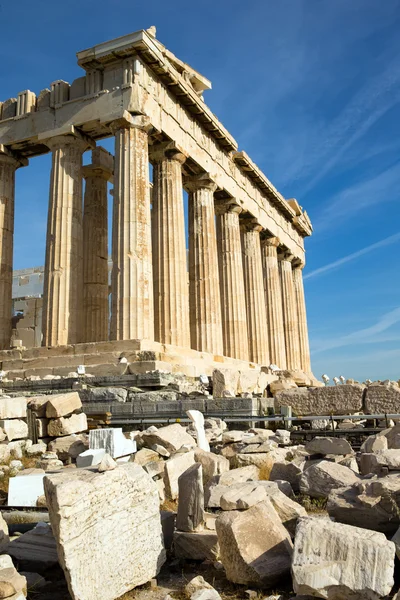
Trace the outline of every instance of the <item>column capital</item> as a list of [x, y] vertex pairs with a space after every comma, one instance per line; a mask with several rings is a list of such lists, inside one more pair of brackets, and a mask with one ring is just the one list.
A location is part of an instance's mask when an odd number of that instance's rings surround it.
[[295, 258], [293, 254], [290, 253], [290, 251], [282, 249], [278, 254], [278, 259], [281, 261], [292, 263], [294, 259]]
[[185, 177], [183, 181], [184, 183], [184, 187], [190, 192], [195, 192], [201, 189], [207, 189], [214, 193], [218, 187], [211, 177], [207, 172], [203, 174], [194, 176], [189, 176]]
[[57, 135], [48, 139], [44, 141], [44, 144], [52, 151], [73, 146], [79, 149], [83, 152], [93, 146], [96, 143], [88, 137], [79, 135], [71, 134], [66, 135]]
[[293, 263], [293, 268], [299, 270], [303, 270], [305, 266], [305, 262], [300, 259], [296, 258], [294, 258]]
[[264, 233], [261, 237], [261, 244], [264, 246], [273, 247], [278, 248], [281, 244], [281, 243], [278, 237], [269, 237], [265, 234]]
[[109, 126], [113, 134], [120, 129], [124, 129], [137, 128], [142, 130], [148, 132], [152, 129], [150, 118], [144, 115], [132, 115], [125, 110], [124, 116], [116, 119], [108, 123]]
[[149, 146], [149, 157], [151, 161], [156, 163], [165, 160], [165, 159], [174, 160], [182, 164], [187, 160], [186, 154], [173, 143], [175, 142], [161, 142], [153, 145]]
[[260, 233], [263, 229], [263, 228], [258, 222], [256, 218], [252, 216], [248, 216], [250, 217], [244, 217], [241, 221], [240, 225], [242, 230], [245, 231], [253, 231], [258, 232]]
[[0, 161], [3, 163], [7, 163], [13, 165], [17, 169], [24, 166], [28, 166], [29, 162], [26, 158], [21, 157], [17, 154], [10, 150], [4, 145], [0, 144]]
[[227, 213], [234, 213], [238, 214], [238, 215], [242, 213], [244, 209], [238, 205], [234, 199], [227, 200], [217, 199], [215, 201], [215, 211], [217, 215], [221, 215]]

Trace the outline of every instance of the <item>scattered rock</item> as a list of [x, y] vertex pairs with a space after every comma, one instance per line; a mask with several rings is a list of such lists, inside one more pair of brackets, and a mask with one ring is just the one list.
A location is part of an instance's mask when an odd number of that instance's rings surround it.
[[270, 500], [266, 499], [262, 502], [243, 512], [236, 511], [226, 512], [219, 516], [216, 521], [216, 529], [220, 546], [221, 561], [224, 566], [227, 578], [234, 583], [243, 584], [251, 584], [259, 586], [273, 586], [281, 579], [289, 575], [292, 555], [292, 542]]
[[359, 476], [347, 467], [336, 463], [323, 460], [305, 470], [302, 475], [300, 481], [300, 491], [314, 498], [327, 498], [332, 490], [346, 486], [352, 485], [360, 481]]
[[111, 471], [99, 473], [83, 469], [67, 470], [62, 473], [45, 477], [44, 485], [51, 523], [57, 542], [59, 558], [67, 580], [70, 593], [74, 600], [92, 600], [98, 598], [105, 600], [114, 600], [135, 587], [147, 582], [156, 576], [165, 559], [160, 518], [158, 493], [155, 483], [141, 467], [133, 463], [128, 463]]
[[186, 432], [185, 428], [178, 423], [177, 423], [157, 429], [155, 431], [149, 432], [149, 430], [143, 434], [142, 438], [147, 447], [150, 448], [155, 444], [159, 444], [165, 448], [170, 452], [176, 452], [183, 446], [186, 444], [193, 448], [196, 447], [196, 442], [193, 437]]
[[202, 465], [197, 462], [188, 468], [178, 479], [179, 492], [178, 513], [177, 511], [176, 526], [179, 531], [198, 531], [203, 529], [204, 519], [204, 496], [202, 470]]
[[394, 560], [395, 549], [393, 543], [388, 541], [383, 534], [359, 528], [332, 522], [327, 518], [300, 518], [296, 531], [292, 568], [294, 590], [299, 594], [310, 594], [323, 598], [350, 598], [354, 600], [376, 600], [390, 593], [393, 586]]
[[106, 453], [103, 457], [98, 467], [98, 472], [102, 473], [104, 472], [113, 470], [118, 466], [116, 462], [110, 455]]
[[51, 419], [63, 417], [70, 415], [77, 410], [82, 409], [82, 404], [78, 392], [67, 393], [49, 396], [47, 397], [46, 412], [46, 417]]
[[305, 449], [309, 454], [336, 455], [348, 455], [353, 453], [352, 447], [346, 439], [342, 438], [320, 437], [317, 436], [310, 441], [306, 444]]

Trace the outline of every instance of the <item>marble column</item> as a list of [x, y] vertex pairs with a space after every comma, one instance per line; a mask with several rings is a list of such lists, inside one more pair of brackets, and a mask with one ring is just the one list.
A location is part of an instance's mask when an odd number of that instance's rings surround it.
[[297, 311], [297, 317], [299, 337], [300, 355], [300, 368], [306, 373], [311, 373], [310, 354], [308, 333], [305, 298], [302, 271], [305, 264], [296, 262], [293, 266], [293, 277]]
[[170, 144], [158, 144], [150, 148], [150, 158], [153, 164], [152, 222], [153, 273], [154, 285], [154, 316], [155, 340], [163, 343], [190, 348], [189, 298], [184, 208], [183, 199], [182, 166], [185, 160], [185, 156], [172, 148]]
[[13, 255], [14, 219], [15, 177], [15, 172], [17, 168], [27, 164], [27, 161], [18, 160], [12, 153], [0, 146], [0, 349], [9, 349], [11, 344], [12, 324], [12, 289]]
[[112, 128], [115, 134], [115, 160], [112, 256], [113, 261], [112, 280], [111, 339], [116, 340], [145, 339], [154, 339], [153, 298], [150, 199], [148, 145], [148, 123], [145, 117], [136, 116], [128, 120], [122, 119], [113, 123]]
[[108, 255], [108, 194], [107, 185], [113, 174], [113, 156], [101, 147], [93, 149], [92, 156], [92, 163], [84, 167], [82, 171], [85, 183], [83, 222], [83, 341], [87, 342], [108, 341], [109, 312]]
[[287, 369], [292, 370], [300, 370], [300, 354], [297, 310], [292, 268], [293, 255], [287, 252], [283, 252], [279, 257], [282, 294], [283, 320], [285, 337]]
[[246, 301], [244, 285], [239, 215], [243, 211], [240, 207], [234, 204], [220, 203], [216, 205], [216, 219], [220, 285], [224, 354], [226, 356], [249, 361], [249, 349], [247, 329]]
[[55, 346], [78, 343], [82, 338], [83, 321], [82, 317], [83, 285], [83, 241], [82, 218], [82, 154], [88, 147], [88, 141], [72, 136], [57, 136], [47, 141], [46, 145], [52, 150], [52, 163], [47, 233], [44, 286], [43, 319], [43, 346]]
[[214, 192], [217, 186], [208, 176], [189, 178], [185, 182], [185, 186], [189, 192], [189, 286], [191, 347], [196, 350], [219, 355], [223, 355], [223, 343], [218, 265], [214, 202]]
[[285, 338], [283, 320], [282, 297], [277, 250], [280, 242], [278, 238], [274, 237], [261, 239], [263, 270], [266, 307], [267, 323], [269, 343], [270, 359], [272, 364], [276, 365], [281, 369], [286, 369]]
[[268, 341], [267, 318], [266, 311], [262, 264], [260, 240], [260, 232], [263, 228], [257, 224], [245, 223], [242, 229], [242, 245], [244, 278], [246, 299], [249, 349], [249, 356], [251, 361], [267, 366], [270, 364]]

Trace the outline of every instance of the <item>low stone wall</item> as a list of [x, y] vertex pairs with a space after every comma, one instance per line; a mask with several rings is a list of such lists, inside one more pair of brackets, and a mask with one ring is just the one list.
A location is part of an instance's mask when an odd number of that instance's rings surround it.
[[400, 412], [400, 388], [397, 383], [393, 382], [385, 384], [374, 383], [368, 386], [365, 398], [365, 412], [369, 414], [388, 413], [394, 414]]
[[279, 412], [281, 405], [290, 405], [294, 413], [299, 416], [310, 415], [325, 415], [334, 414], [338, 415], [359, 412], [363, 410], [363, 399], [366, 388], [363, 384], [348, 384], [338, 386], [315, 388], [301, 388], [285, 390], [278, 392], [275, 396], [275, 410]]
[[350, 384], [317, 388], [302, 388], [283, 390], [276, 393], [274, 397], [275, 410], [279, 412], [281, 405], [288, 405], [292, 407], [293, 413], [299, 416], [309, 415], [350, 414], [361, 412], [368, 414], [395, 414], [400, 413], [400, 388], [396, 381], [385, 383], [375, 382], [367, 386], [363, 384]]

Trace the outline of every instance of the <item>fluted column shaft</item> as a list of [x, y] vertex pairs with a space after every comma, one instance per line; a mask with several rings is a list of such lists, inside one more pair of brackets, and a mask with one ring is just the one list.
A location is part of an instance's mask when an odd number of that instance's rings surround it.
[[57, 136], [46, 143], [52, 151], [52, 162], [45, 265], [43, 317], [43, 346], [55, 346], [81, 342], [82, 334], [83, 264], [82, 199], [82, 154], [88, 146], [87, 142], [72, 136]]
[[251, 361], [264, 365], [270, 365], [268, 342], [268, 338], [267, 321], [261, 256], [260, 235], [261, 226], [245, 225], [242, 231], [242, 244], [244, 277], [247, 312], [247, 318], [249, 345], [249, 355]]
[[93, 151], [92, 165], [83, 167], [83, 175], [86, 181], [84, 199], [83, 228], [83, 313], [83, 342], [108, 341], [109, 307], [108, 295], [109, 291], [108, 280], [108, 197], [107, 184], [112, 176], [112, 156], [100, 147]]
[[217, 209], [217, 219], [216, 217], [219, 269], [221, 302], [224, 355], [243, 360], [249, 360], [249, 349], [247, 329], [246, 300], [244, 286], [239, 216], [243, 209], [236, 205], [219, 205]]
[[151, 148], [151, 160], [153, 164], [152, 223], [152, 232], [154, 295], [154, 316], [155, 340], [160, 342], [190, 348], [189, 302], [189, 291], [187, 267], [185, 227], [183, 198], [182, 165], [185, 159], [184, 155], [172, 149], [168, 145], [162, 144]]
[[292, 261], [294, 257], [288, 253], [284, 253], [279, 258], [282, 293], [283, 318], [285, 338], [286, 349], [287, 369], [292, 370], [296, 370], [300, 369], [300, 358], [299, 337], [296, 299], [293, 279], [292, 266]]
[[186, 182], [189, 193], [189, 278], [191, 345], [194, 349], [219, 355], [223, 355], [222, 325], [216, 235], [215, 223], [214, 200], [213, 196], [216, 186], [210, 179], [192, 179]]
[[266, 238], [261, 241], [264, 283], [269, 344], [270, 359], [272, 364], [276, 365], [281, 369], [286, 369], [285, 337], [283, 319], [282, 297], [277, 250], [279, 243], [279, 238]]
[[12, 326], [12, 288], [13, 254], [14, 218], [15, 174], [16, 169], [21, 166], [20, 162], [10, 155], [0, 152], [0, 349], [10, 349]]
[[297, 315], [299, 338], [300, 360], [300, 366], [303, 371], [307, 373], [311, 373], [310, 353], [307, 321], [304, 288], [302, 270], [304, 266], [303, 264], [294, 265], [293, 274], [294, 287], [296, 299]]
[[145, 339], [154, 339], [151, 234], [148, 146], [148, 137], [145, 121], [140, 117], [136, 117], [130, 122], [125, 121], [114, 124], [115, 138], [115, 170], [112, 251], [113, 264], [112, 277], [112, 295], [111, 340]]

